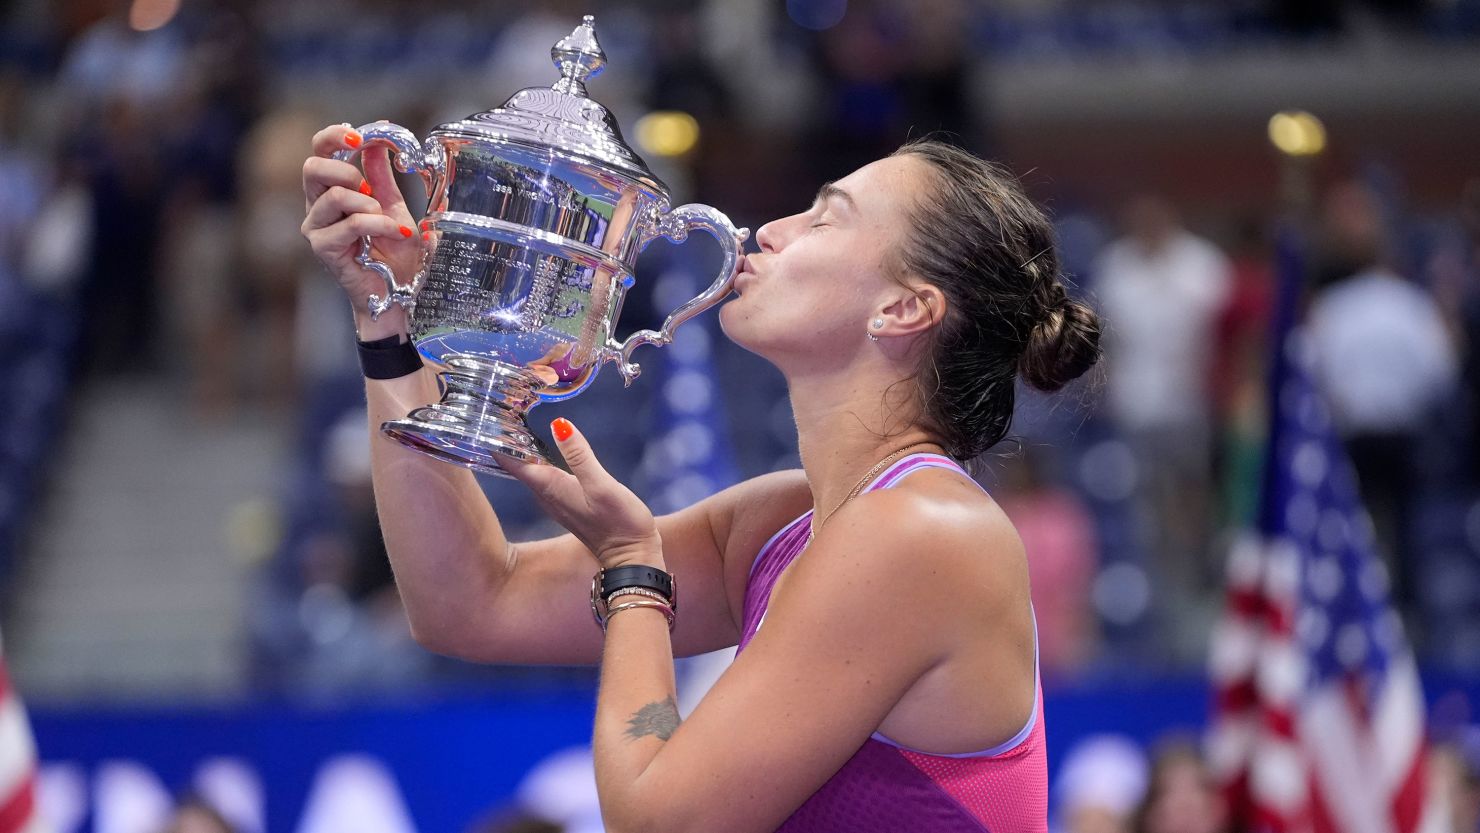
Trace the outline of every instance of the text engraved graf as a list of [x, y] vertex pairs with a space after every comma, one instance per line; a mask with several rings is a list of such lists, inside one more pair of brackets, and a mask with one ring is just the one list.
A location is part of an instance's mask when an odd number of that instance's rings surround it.
[[448, 234], [440, 241], [428, 267], [426, 284], [418, 296], [419, 318], [436, 327], [486, 329], [501, 323], [508, 329], [522, 329], [521, 297], [528, 288], [530, 265], [523, 259], [498, 252], [496, 247], [490, 252], [488, 242]]

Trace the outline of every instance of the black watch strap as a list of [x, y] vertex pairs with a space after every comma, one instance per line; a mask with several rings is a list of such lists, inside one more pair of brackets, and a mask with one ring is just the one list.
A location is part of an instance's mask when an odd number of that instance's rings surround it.
[[642, 565], [626, 565], [620, 567], [603, 569], [600, 574], [600, 595], [602, 599], [608, 598], [615, 591], [626, 588], [639, 587], [653, 590], [668, 599], [676, 610], [676, 602], [673, 577], [667, 572], [653, 567]]
[[424, 366], [418, 350], [409, 340], [402, 341], [402, 336], [393, 335], [384, 338], [367, 341], [357, 341], [357, 351], [363, 375], [368, 379], [386, 380], [399, 378], [412, 374]]

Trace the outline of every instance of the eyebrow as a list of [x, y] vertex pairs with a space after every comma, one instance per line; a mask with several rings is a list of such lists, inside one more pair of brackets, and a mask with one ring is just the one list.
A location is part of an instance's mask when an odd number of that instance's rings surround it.
[[857, 204], [848, 192], [832, 182], [826, 182], [819, 189], [815, 201], [820, 203], [830, 198], [835, 198], [844, 203], [847, 208], [854, 213], [858, 212]]

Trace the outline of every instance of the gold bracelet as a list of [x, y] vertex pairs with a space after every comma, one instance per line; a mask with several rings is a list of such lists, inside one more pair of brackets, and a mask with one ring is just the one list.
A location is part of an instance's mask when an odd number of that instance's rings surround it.
[[647, 600], [628, 602], [608, 608], [606, 619], [603, 623], [603, 631], [613, 614], [627, 609], [640, 608], [650, 608], [662, 611], [667, 619], [670, 633], [674, 627], [675, 617], [672, 608], [665, 603]]

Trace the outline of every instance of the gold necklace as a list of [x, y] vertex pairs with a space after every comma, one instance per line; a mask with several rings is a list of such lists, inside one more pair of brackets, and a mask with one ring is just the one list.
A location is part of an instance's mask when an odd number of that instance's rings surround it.
[[934, 441], [920, 441], [903, 447], [890, 454], [867, 471], [844, 499], [817, 523], [810, 526], [807, 541], [804, 547], [811, 544], [816, 532], [821, 527], [848, 502], [859, 495], [872, 479], [880, 472], [910, 449], [925, 445], [935, 445]]

